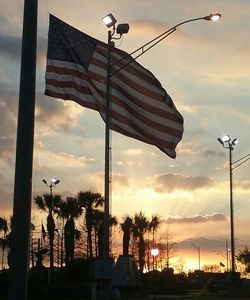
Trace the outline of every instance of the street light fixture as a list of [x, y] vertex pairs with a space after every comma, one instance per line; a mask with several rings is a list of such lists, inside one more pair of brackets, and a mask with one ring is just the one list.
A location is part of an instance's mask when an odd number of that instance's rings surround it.
[[205, 17], [204, 16], [204, 20], [211, 21], [217, 21], [221, 18], [221, 14], [219, 13], [214, 13], [216, 14], [211, 14]]
[[109, 14], [103, 17], [102, 19], [104, 24], [109, 28], [113, 26], [117, 23], [117, 21], [114, 16], [110, 13]]
[[222, 137], [217, 139], [223, 147], [229, 150], [229, 165], [230, 185], [230, 228], [231, 248], [231, 262], [232, 282], [233, 284], [233, 280], [235, 271], [235, 257], [234, 228], [234, 220], [233, 201], [233, 181], [232, 174], [233, 168], [232, 155], [232, 151], [234, 147], [238, 142], [237, 138], [231, 139], [229, 135], [225, 135]]
[[50, 185], [45, 179], [42, 180], [44, 184], [50, 188], [50, 195], [52, 198], [52, 191], [53, 187], [54, 187], [61, 182], [59, 181], [61, 180], [54, 178], [53, 177], [50, 181]]

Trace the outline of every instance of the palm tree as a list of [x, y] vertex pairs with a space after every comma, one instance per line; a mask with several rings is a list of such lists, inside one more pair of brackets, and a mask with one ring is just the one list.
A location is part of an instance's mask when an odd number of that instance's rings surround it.
[[[157, 230], [160, 224], [160, 216], [156, 215], [152, 215], [151, 218], [151, 219], [148, 226], [148, 231], [149, 233], [152, 232], [152, 244], [154, 248], [155, 246], [155, 233]], [[148, 242], [148, 268], [149, 266], [149, 240]], [[153, 270], [154, 268], [154, 263], [155, 265], [154, 259], [154, 255], [153, 258]]]
[[104, 203], [104, 199], [102, 195], [99, 193], [93, 193], [90, 191], [80, 191], [77, 196], [78, 201], [85, 210], [85, 219], [87, 234], [87, 257], [92, 258], [93, 256], [92, 235], [93, 224], [94, 216], [94, 210], [98, 208], [98, 207], [102, 207]]
[[[104, 212], [99, 210], [94, 210], [93, 226], [95, 233], [95, 241], [96, 255], [103, 256], [104, 254]], [[117, 219], [116, 217], [110, 215], [109, 218], [109, 227], [115, 226], [118, 224]]]
[[120, 224], [120, 228], [123, 233], [123, 254], [124, 256], [128, 256], [129, 254], [129, 245], [130, 239], [134, 224], [133, 225], [133, 220], [129, 215], [125, 215], [122, 220], [124, 221], [121, 223]]
[[54, 216], [58, 211], [58, 209], [62, 201], [61, 199], [61, 195], [58, 195], [44, 194], [41, 196], [37, 196], [34, 198], [37, 208], [45, 212], [47, 212], [47, 230], [49, 239], [50, 259], [50, 280], [53, 281], [53, 277], [54, 265], [53, 266], [54, 258], [54, 249], [53, 244], [54, 246], [55, 229], [55, 225]]
[[64, 219], [66, 219], [66, 222], [64, 226], [64, 230], [65, 252], [65, 261], [67, 267], [68, 263], [74, 259], [75, 242], [79, 237], [79, 232], [76, 228], [75, 224], [75, 220], [81, 216], [82, 212], [82, 208], [77, 198], [70, 197], [66, 197], [66, 201], [62, 201], [59, 207], [58, 215]]
[[0, 245], [2, 249], [2, 271], [4, 267], [4, 261], [5, 251], [8, 245], [8, 239], [6, 239], [7, 234], [8, 230], [8, 224], [6, 219], [1, 217], [0, 218], [0, 232], [3, 232], [3, 236], [0, 239]]
[[138, 240], [139, 262], [139, 269], [142, 274], [144, 268], [145, 262], [145, 245], [144, 236], [148, 229], [149, 222], [147, 218], [144, 214], [145, 213], [139, 212], [141, 213], [136, 213], [134, 216], [134, 222], [133, 233], [134, 237]]

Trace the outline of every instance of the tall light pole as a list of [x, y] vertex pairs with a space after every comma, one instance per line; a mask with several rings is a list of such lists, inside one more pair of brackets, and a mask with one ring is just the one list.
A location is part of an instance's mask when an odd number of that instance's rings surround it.
[[[50, 191], [50, 197], [51, 205], [49, 209], [49, 217], [50, 215], [52, 219], [53, 207], [53, 197], [52, 199], [53, 193], [53, 187], [60, 183], [60, 180], [56, 179], [57, 178], [52, 178], [49, 183], [44, 179], [42, 180], [45, 185], [49, 187]], [[49, 244], [50, 252], [50, 264], [48, 281], [49, 283], [53, 281], [54, 273], [54, 253], [53, 240], [50, 239], [50, 246]], [[53, 234], [54, 236], [54, 233]]]
[[198, 256], [198, 263], [199, 271], [201, 269], [200, 262], [201, 262], [200, 255], [200, 246], [198, 246], [195, 244], [190, 244], [197, 250]]
[[[221, 14], [217, 13], [208, 15], [203, 17], [195, 18], [186, 20], [172, 27], [155, 38], [145, 44], [134, 51], [118, 61], [113, 65], [111, 65], [111, 56], [112, 50], [115, 46], [113, 40], [120, 39], [122, 35], [128, 33], [129, 29], [129, 24], [118, 24], [116, 28], [117, 21], [111, 13], [102, 18], [105, 25], [109, 28], [108, 35], [107, 67], [106, 82], [106, 105], [105, 110], [106, 116], [105, 125], [106, 123], [105, 132], [105, 180], [104, 189], [105, 187], [104, 196], [104, 213], [105, 217], [104, 222], [104, 256], [107, 257], [109, 256], [109, 208], [110, 186], [110, 133], [109, 135], [110, 127], [110, 121], [111, 89], [111, 80], [114, 75], [133, 61], [151, 49], [160, 42], [166, 38], [176, 30], [176, 29], [184, 24], [200, 20], [213, 21], [217, 21], [221, 18]], [[122, 65], [113, 72], [111, 72], [113, 66], [118, 64]], [[118, 38], [114, 36], [116, 32], [119, 36]]]
[[231, 248], [231, 263], [232, 281], [233, 281], [235, 270], [235, 249], [234, 230], [234, 219], [233, 200], [233, 182], [232, 173], [233, 167], [232, 156], [232, 152], [234, 148], [234, 147], [238, 142], [237, 138], [231, 139], [229, 135], [225, 135], [222, 137], [217, 139], [221, 145], [225, 148], [229, 150], [229, 166], [230, 186], [230, 228]]
[[[119, 24], [116, 29], [116, 20], [112, 14], [109, 14], [102, 19], [105, 25], [112, 29], [108, 31], [108, 44], [107, 63], [106, 86], [106, 103], [105, 112], [106, 116], [105, 139], [105, 184], [104, 189], [105, 187], [104, 196], [105, 201], [104, 212], [104, 257], [109, 257], [109, 220], [110, 210], [109, 205], [110, 199], [109, 201], [110, 195], [110, 107], [111, 103], [110, 99], [111, 83], [111, 54], [113, 47], [114, 49], [114, 44], [113, 39], [120, 39], [122, 35], [127, 33], [129, 30], [129, 24]], [[114, 37], [115, 32], [120, 35], [118, 38]]]
[[[165, 32], [134, 51], [130, 54], [124, 56], [123, 58], [111, 65], [111, 59], [112, 51], [115, 46], [113, 40], [120, 39], [122, 35], [128, 33], [129, 29], [129, 24], [120, 24], [116, 26], [116, 21], [115, 17], [111, 13], [102, 18], [105, 25], [109, 28], [108, 35], [107, 60], [106, 87], [106, 95], [105, 118], [105, 172], [104, 195], [104, 257], [107, 263], [105, 269], [109, 269], [109, 263], [108, 261], [110, 249], [109, 236], [109, 219], [110, 179], [110, 122], [111, 88], [111, 80], [114, 75], [133, 61], [153, 47], [172, 33], [176, 30], [176, 28], [186, 23], [195, 21], [199, 20], [216, 21], [220, 19], [221, 15], [217, 13], [218, 14], [211, 14], [207, 16], [199, 18], [191, 19], [180, 23], [166, 31]], [[118, 62], [121, 66], [112, 73], [111, 72], [113, 66], [118, 66]], [[138, 51], [142, 52], [134, 57], [133, 57]], [[115, 33], [119, 35], [119, 37], [114, 37]]]

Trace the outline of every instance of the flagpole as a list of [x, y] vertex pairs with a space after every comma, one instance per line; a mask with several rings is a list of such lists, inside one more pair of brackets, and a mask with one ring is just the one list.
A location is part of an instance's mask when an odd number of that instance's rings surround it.
[[34, 132], [35, 87], [36, 75], [36, 56], [37, 34], [37, 0], [24, 0], [23, 27], [21, 65], [19, 99], [16, 150], [15, 181], [14, 190], [13, 213], [13, 225], [11, 241], [10, 256], [9, 289], [8, 300], [27, 300], [28, 272], [29, 268], [30, 246], [31, 203], [32, 191], [32, 172], [33, 154]]
[[109, 257], [109, 229], [110, 199], [110, 91], [111, 87], [110, 76], [110, 60], [111, 50], [114, 44], [112, 41], [112, 32], [110, 29], [108, 32], [108, 44], [107, 63], [106, 86], [106, 104], [105, 111], [106, 115], [105, 138], [105, 183], [104, 202], [105, 200], [104, 207], [104, 257]]

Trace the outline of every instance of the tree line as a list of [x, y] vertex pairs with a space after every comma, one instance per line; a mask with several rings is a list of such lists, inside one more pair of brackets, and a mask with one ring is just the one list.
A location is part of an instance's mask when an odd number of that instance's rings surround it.
[[[104, 252], [104, 241], [103, 237], [104, 225], [104, 197], [99, 193], [88, 191], [81, 191], [74, 197], [66, 197], [64, 200], [61, 195], [57, 194], [52, 195], [48, 193], [34, 197], [34, 202], [37, 209], [46, 213], [46, 224], [41, 229], [41, 239], [47, 238], [48, 251], [45, 251], [47, 247], [42, 247], [41, 243], [36, 247], [39, 249], [32, 249], [31, 253], [36, 255], [38, 264], [40, 267], [44, 254], [49, 254], [49, 265], [52, 275], [55, 261], [55, 249], [59, 250], [56, 239], [59, 232], [63, 241], [63, 264], [67, 267], [74, 260], [77, 248], [82, 241], [84, 241], [86, 251], [83, 255], [88, 259], [103, 256]], [[138, 263], [139, 269], [142, 273], [146, 264], [148, 271], [154, 263], [150, 262], [150, 250], [155, 244], [155, 234], [161, 222], [159, 215], [153, 215], [149, 219], [142, 211], [131, 216], [125, 214], [119, 222], [117, 217], [110, 215], [109, 220], [110, 232], [113, 227], [117, 228], [122, 236], [122, 254], [126, 256], [131, 254], [134, 255]], [[11, 236], [11, 224], [8, 228], [8, 223], [6, 219], [1, 218], [3, 224], [0, 224], [0, 231], [4, 233], [0, 241], [0, 245], [3, 251], [9, 248]], [[77, 222], [81, 216], [84, 220], [83, 225], [79, 230], [79, 224], [77, 227]], [[2, 262], [6, 253], [2, 252]], [[61, 226], [57, 224], [59, 219]]]
[[[31, 254], [36, 254], [37, 260], [37, 266], [42, 266], [42, 261], [44, 254], [49, 254], [49, 265], [52, 275], [55, 261], [54, 255], [56, 247], [58, 251], [60, 246], [56, 244], [56, 234], [61, 236], [61, 268], [64, 264], [66, 268], [75, 258], [77, 247], [84, 243], [85, 249], [81, 256], [88, 259], [104, 256], [104, 241], [103, 237], [104, 225], [104, 198], [100, 193], [88, 191], [81, 191], [74, 197], [66, 197], [64, 200], [60, 194], [43, 194], [34, 198], [34, 202], [37, 209], [46, 213], [46, 229], [42, 226], [41, 231], [42, 239], [47, 238], [48, 249], [39, 244], [35, 250], [32, 243]], [[157, 245], [164, 257], [166, 269], [170, 267], [170, 260], [174, 255], [177, 243], [172, 240], [168, 231], [164, 243], [155, 243], [155, 235], [162, 221], [158, 215], [153, 215], [149, 218], [142, 212], [131, 215], [124, 215], [119, 222], [115, 216], [109, 216], [109, 225], [111, 230], [114, 227], [118, 229], [122, 235], [122, 254], [126, 256], [130, 255], [134, 255], [138, 263], [140, 273], [145, 269], [149, 271], [155, 268], [155, 257], [151, 255], [151, 249]], [[0, 246], [2, 250], [1, 268], [4, 269], [4, 262], [8, 256], [11, 240], [11, 217], [9, 221], [5, 217], [0, 217]], [[247, 273], [250, 271], [250, 252], [246, 246], [244, 250], [239, 252], [237, 256], [237, 260], [245, 265]], [[77, 220], [82, 216], [84, 221], [80, 229], [77, 225]], [[60, 226], [57, 224], [60, 219]]]

